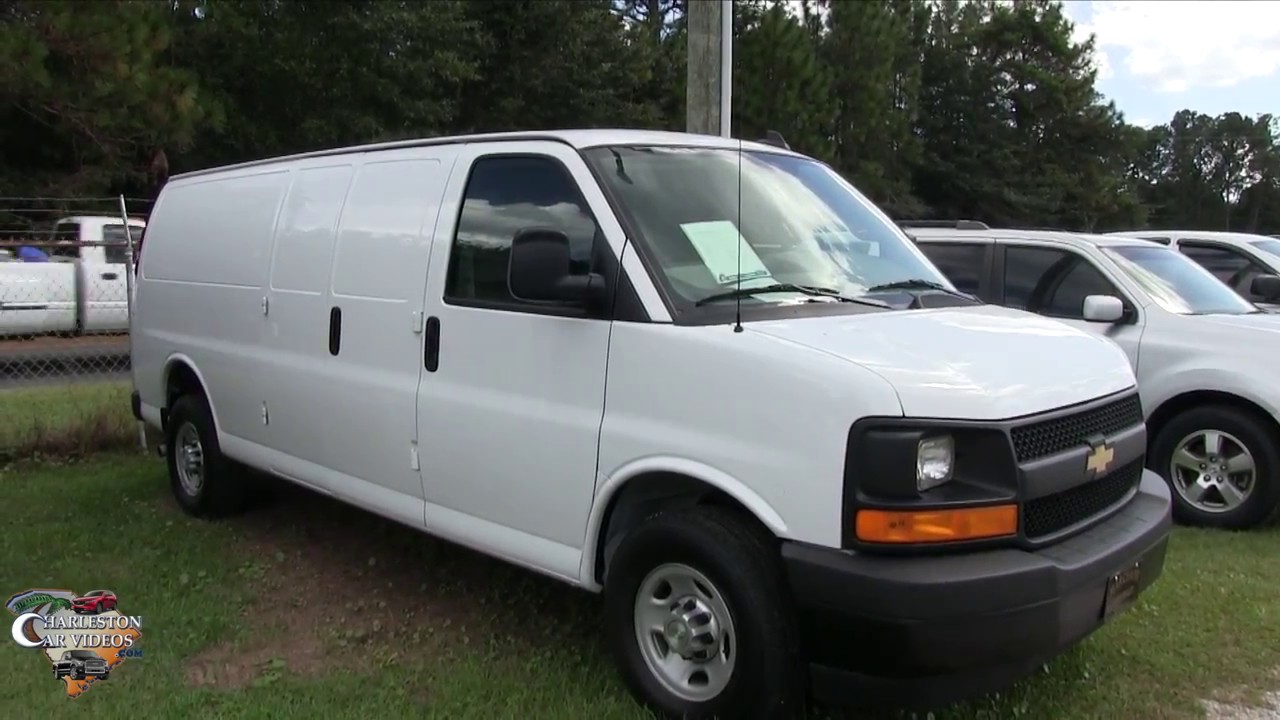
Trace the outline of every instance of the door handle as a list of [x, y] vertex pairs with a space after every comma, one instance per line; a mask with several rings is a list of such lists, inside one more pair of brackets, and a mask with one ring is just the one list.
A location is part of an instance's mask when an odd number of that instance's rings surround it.
[[427, 371], [434, 372], [439, 368], [440, 322], [438, 317], [432, 316], [426, 320], [424, 335], [424, 366]]
[[329, 326], [328, 347], [330, 354], [335, 356], [339, 354], [341, 338], [341, 309], [335, 305], [330, 312]]
[[118, 274], [113, 272], [109, 272], [105, 273], [102, 273], [100, 277], [105, 280], [114, 280], [118, 278]]

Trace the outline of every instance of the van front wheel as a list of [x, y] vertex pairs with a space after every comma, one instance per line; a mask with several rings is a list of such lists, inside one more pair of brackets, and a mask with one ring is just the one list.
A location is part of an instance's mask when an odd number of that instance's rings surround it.
[[805, 689], [794, 618], [786, 603], [785, 582], [776, 549], [767, 536], [734, 513], [720, 508], [697, 507], [657, 513], [626, 535], [610, 564], [605, 585], [606, 630], [609, 643], [629, 691], [650, 709], [668, 718], [795, 717], [803, 712]]
[[246, 496], [243, 477], [229, 461], [222, 456], [212, 415], [204, 399], [196, 395], [184, 395], [175, 402], [170, 410], [166, 429], [167, 461], [172, 491], [176, 500], [186, 513], [198, 517], [217, 517], [237, 512], [245, 506]]

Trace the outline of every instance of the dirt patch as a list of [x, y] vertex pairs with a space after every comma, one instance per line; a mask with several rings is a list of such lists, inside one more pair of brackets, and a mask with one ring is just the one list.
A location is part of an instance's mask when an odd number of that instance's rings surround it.
[[[243, 638], [212, 647], [192, 660], [187, 680], [193, 685], [226, 688], [241, 688], [282, 673], [316, 675], [362, 667], [374, 669], [403, 657], [444, 661], [457, 648], [483, 649], [538, 642], [555, 634], [562, 643], [565, 626], [583, 628], [583, 641], [592, 642], [595, 623], [581, 620], [600, 610], [592, 597], [563, 585], [279, 481], [261, 479], [268, 489], [256, 509], [231, 522], [238, 537], [233, 553], [248, 559], [240, 571], [249, 578], [256, 597], [243, 611]], [[177, 513], [171, 498], [165, 503]], [[427, 696], [421, 687], [414, 695]]]

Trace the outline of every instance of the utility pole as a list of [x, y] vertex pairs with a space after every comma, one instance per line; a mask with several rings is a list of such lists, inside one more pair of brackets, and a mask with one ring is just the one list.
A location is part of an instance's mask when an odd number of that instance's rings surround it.
[[687, 10], [688, 57], [686, 98], [687, 110], [687, 130], [694, 133], [713, 134], [730, 137], [731, 123], [733, 6], [731, 0], [689, 0]]

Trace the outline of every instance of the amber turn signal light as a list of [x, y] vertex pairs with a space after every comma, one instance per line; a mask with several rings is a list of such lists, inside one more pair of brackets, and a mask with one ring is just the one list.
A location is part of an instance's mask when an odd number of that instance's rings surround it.
[[877, 543], [930, 543], [964, 541], [1013, 535], [1017, 533], [1018, 517], [1016, 504], [944, 510], [896, 511], [869, 509], [859, 510], [856, 517], [856, 534], [859, 541]]

